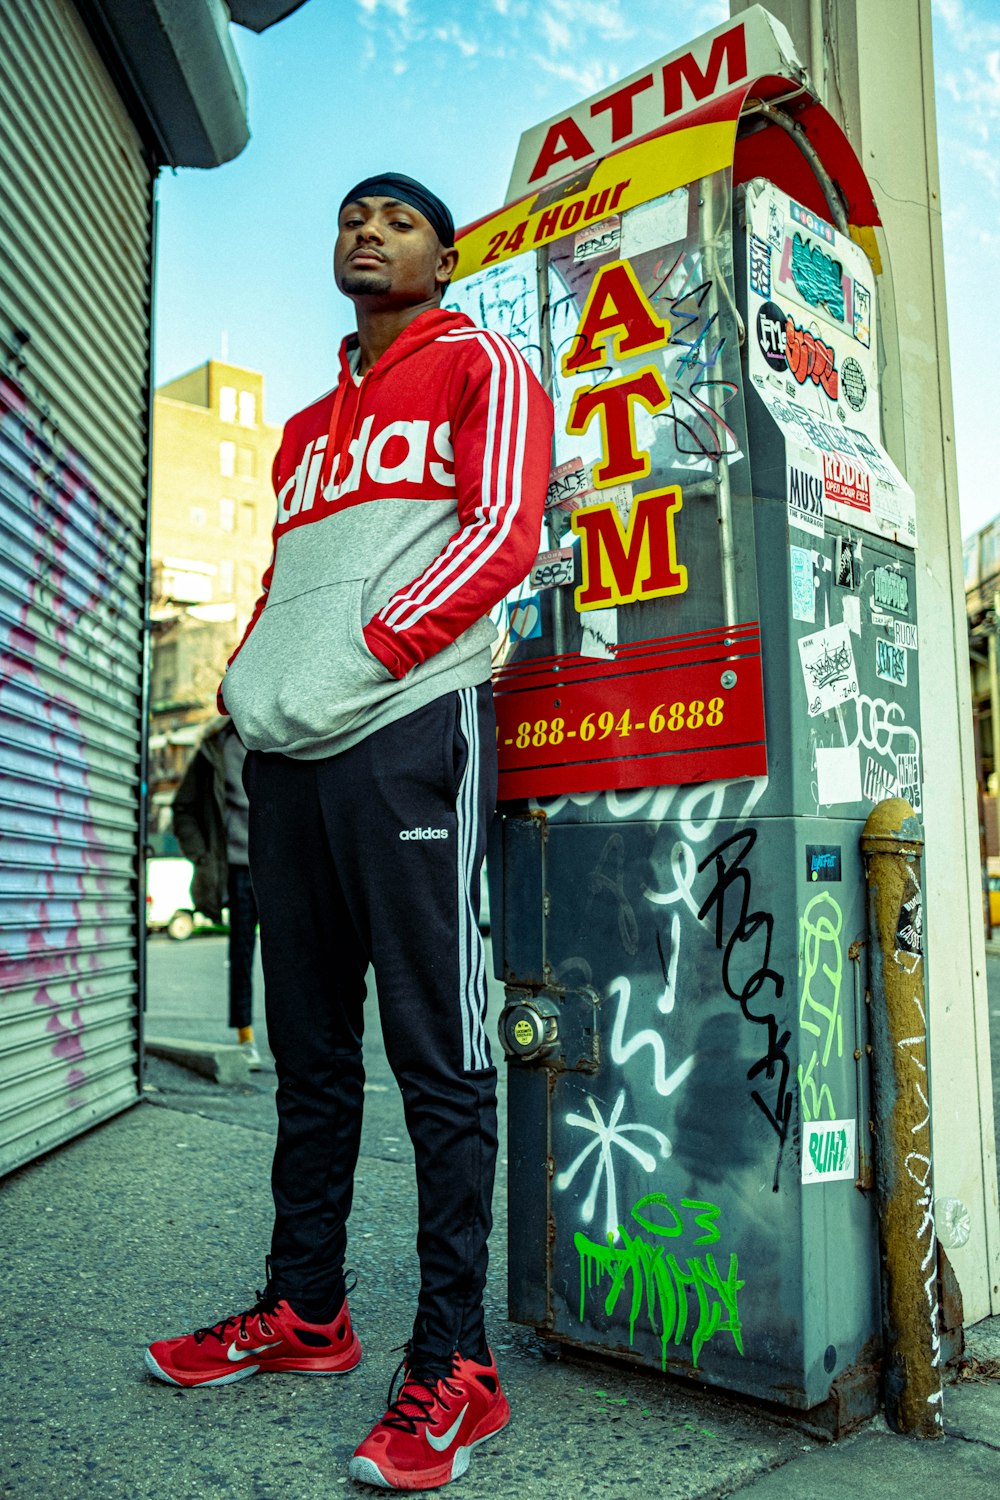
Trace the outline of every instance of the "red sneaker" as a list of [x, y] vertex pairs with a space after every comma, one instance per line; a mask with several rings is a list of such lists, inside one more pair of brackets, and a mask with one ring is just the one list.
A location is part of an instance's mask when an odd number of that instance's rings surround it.
[[439, 1487], [467, 1472], [472, 1449], [499, 1433], [509, 1422], [510, 1412], [491, 1353], [488, 1365], [465, 1359], [455, 1353], [450, 1375], [427, 1384], [405, 1370], [403, 1386], [388, 1410], [356, 1450], [348, 1468], [352, 1479], [386, 1489], [419, 1490]]
[[149, 1372], [163, 1381], [185, 1387], [228, 1384], [262, 1371], [287, 1372], [311, 1375], [336, 1375], [352, 1370], [361, 1359], [362, 1347], [353, 1331], [346, 1300], [332, 1323], [313, 1323], [298, 1317], [287, 1301], [264, 1295], [251, 1309], [184, 1336], [156, 1341], [146, 1350], [145, 1361]]

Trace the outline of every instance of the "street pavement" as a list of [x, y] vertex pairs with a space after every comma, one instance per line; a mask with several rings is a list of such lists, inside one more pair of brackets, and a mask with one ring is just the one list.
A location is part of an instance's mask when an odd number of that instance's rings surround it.
[[[373, 1007], [366, 1049], [366, 1113], [352, 1222], [351, 1256], [360, 1280], [350, 1302], [367, 1357], [354, 1373], [332, 1381], [266, 1377], [216, 1389], [182, 1391], [147, 1378], [141, 1356], [150, 1339], [201, 1326], [248, 1305], [262, 1282], [270, 1222], [268, 1176], [275, 1120], [273, 1067], [225, 1088], [156, 1057], [147, 1059], [143, 1104], [6, 1179], [0, 1187], [4, 1328], [0, 1372], [0, 1495], [27, 1500], [161, 1500], [310, 1500], [365, 1492], [345, 1476], [352, 1448], [382, 1410], [416, 1295], [412, 1158]], [[936, 1500], [946, 1488], [966, 1500], [1000, 1498], [1000, 1318], [969, 1331], [967, 1365], [945, 1394], [946, 1438], [921, 1444], [890, 1434], [880, 1418], [838, 1443], [823, 1442], [779, 1412], [630, 1367], [564, 1356], [558, 1359], [531, 1331], [505, 1321], [506, 1162], [500, 1159], [487, 1307], [489, 1331], [515, 1415], [506, 1433], [475, 1453], [470, 1472], [448, 1490], [464, 1500], [542, 1500], [555, 1495], [610, 1500], [633, 1496], [702, 1500], [734, 1495], [753, 1500], [897, 1500]], [[225, 939], [201, 936], [184, 944], [150, 940], [147, 1033], [205, 1042], [229, 1042], [224, 989]], [[988, 959], [993, 1056], [1000, 1057], [1000, 955]], [[497, 1014], [503, 991], [494, 985], [490, 1008]], [[256, 1018], [266, 1064], [266, 1027]]]

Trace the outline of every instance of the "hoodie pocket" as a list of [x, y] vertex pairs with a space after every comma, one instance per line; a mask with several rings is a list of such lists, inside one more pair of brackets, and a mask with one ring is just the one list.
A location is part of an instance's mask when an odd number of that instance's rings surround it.
[[360, 577], [326, 584], [268, 603], [225, 678], [224, 699], [245, 743], [253, 750], [296, 750], [334, 739], [362, 719], [399, 685], [368, 649], [364, 641], [362, 611], [364, 580]]
[[379, 659], [370, 651], [364, 638], [364, 625], [363, 598], [366, 579], [344, 581], [341, 586], [349, 591], [347, 607], [351, 641], [357, 656], [367, 673], [376, 682], [394, 681], [393, 676]]

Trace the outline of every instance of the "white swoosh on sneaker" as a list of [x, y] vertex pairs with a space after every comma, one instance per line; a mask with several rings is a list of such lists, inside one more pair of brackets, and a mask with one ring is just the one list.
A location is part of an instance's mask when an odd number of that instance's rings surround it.
[[469, 1405], [467, 1402], [450, 1428], [440, 1437], [432, 1433], [428, 1427], [424, 1429], [427, 1440], [431, 1447], [441, 1453], [450, 1446], [457, 1434]]
[[227, 1356], [230, 1361], [235, 1363], [245, 1359], [254, 1354], [260, 1353], [266, 1350], [277, 1346], [282, 1341], [278, 1340], [272, 1343], [268, 1343], [252, 1348], [241, 1350], [234, 1344], [230, 1345], [227, 1352]]

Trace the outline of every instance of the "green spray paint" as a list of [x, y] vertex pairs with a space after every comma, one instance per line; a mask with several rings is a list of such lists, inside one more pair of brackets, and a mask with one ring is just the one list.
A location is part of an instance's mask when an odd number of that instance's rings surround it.
[[[810, 1122], [825, 1116], [832, 1120], [838, 1118], [834, 1097], [822, 1074], [834, 1055], [839, 1059], [843, 1057], [843, 1027], [841, 1011], [841, 994], [844, 970], [844, 957], [841, 942], [843, 915], [839, 904], [828, 892], [812, 896], [800, 920], [799, 974], [801, 982], [799, 1018], [801, 1030], [816, 1040], [805, 1067], [800, 1064], [797, 1070], [803, 1121]], [[809, 1041], [803, 1039], [802, 1056], [806, 1056]]]
[[[636, 1325], [644, 1304], [651, 1329], [660, 1331], [661, 1367], [665, 1370], [669, 1341], [681, 1345], [689, 1323], [689, 1294], [693, 1293], [697, 1306], [697, 1319], [691, 1333], [692, 1360], [695, 1368], [704, 1345], [719, 1331], [730, 1333], [739, 1353], [743, 1355], [742, 1332], [738, 1309], [738, 1293], [745, 1283], [738, 1277], [738, 1257], [730, 1254], [728, 1273], [723, 1277], [711, 1252], [683, 1259], [668, 1251], [662, 1241], [685, 1233], [684, 1219], [662, 1193], [652, 1193], [637, 1201], [630, 1214], [634, 1221], [662, 1242], [650, 1243], [619, 1225], [617, 1238], [609, 1232], [607, 1245], [598, 1244], [579, 1231], [574, 1239], [580, 1260], [580, 1322], [584, 1321], [587, 1292], [606, 1275], [611, 1282], [603, 1303], [607, 1314], [613, 1314], [630, 1278], [629, 1343], [633, 1344]], [[705, 1202], [683, 1199], [681, 1209], [697, 1210], [693, 1222], [702, 1232], [693, 1243], [703, 1245], [717, 1241], [721, 1235], [716, 1225], [719, 1209]], [[667, 1224], [652, 1219], [641, 1211], [655, 1205], [664, 1208], [671, 1219]]]

